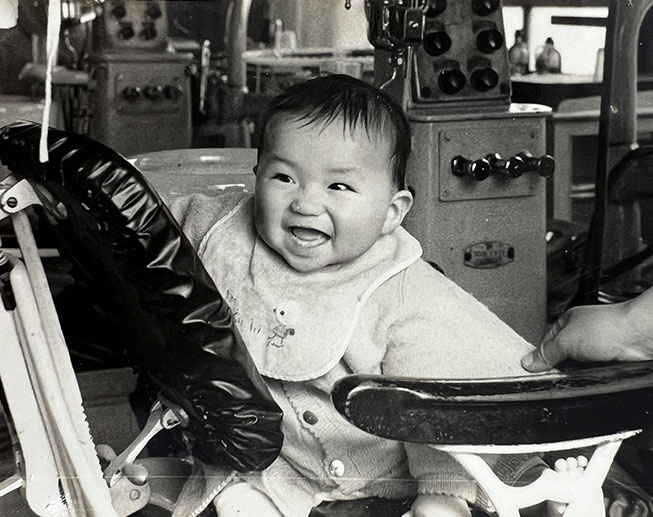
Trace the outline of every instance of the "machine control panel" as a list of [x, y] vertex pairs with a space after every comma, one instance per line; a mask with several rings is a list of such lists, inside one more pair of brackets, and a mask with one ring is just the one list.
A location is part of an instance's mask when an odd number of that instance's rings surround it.
[[468, 0], [448, 2], [429, 0], [429, 7], [425, 10], [424, 39], [423, 45], [416, 47], [415, 60], [413, 101], [417, 103], [449, 102], [480, 99], [491, 99], [508, 104], [510, 93], [510, 80], [500, 0]]
[[[443, 202], [466, 200], [498, 199], [531, 196], [535, 194], [542, 179], [554, 174], [555, 162], [551, 156], [545, 154], [533, 156], [543, 136], [536, 128], [517, 138], [515, 136], [520, 125], [518, 121], [504, 120], [501, 126], [493, 131], [493, 143], [480, 144], [486, 139], [485, 130], [466, 129], [462, 130], [449, 129], [438, 134], [440, 154], [439, 198]], [[470, 154], [470, 149], [480, 149], [480, 153], [476, 155]]]
[[398, 76], [396, 68], [397, 53], [410, 47], [410, 62], [405, 65], [411, 67], [411, 108], [438, 106], [439, 110], [446, 106], [467, 107], [470, 101], [480, 104], [505, 106], [510, 103], [510, 76], [503, 20], [500, 0], [409, 0], [368, 0], [367, 5], [370, 27], [368, 37], [377, 50], [375, 54], [375, 82], [383, 84]]
[[107, 0], [103, 3], [102, 16], [96, 19], [94, 27], [94, 46], [96, 51], [103, 49], [117, 49], [121, 48], [159, 51], [166, 48], [167, 42], [167, 14], [164, 0]]
[[158, 85], [148, 85], [143, 87], [139, 86], [124, 86], [120, 92], [120, 96], [125, 100], [131, 104], [144, 100], [157, 101], [163, 101], [167, 100], [176, 101], [182, 96], [184, 92], [183, 87], [178, 84], [168, 84], [164, 86]]
[[471, 178], [478, 181], [482, 181], [488, 178], [491, 174], [510, 179], [516, 179], [528, 172], [534, 172], [543, 177], [550, 177], [555, 169], [555, 161], [553, 157], [545, 154], [537, 158], [532, 156], [529, 151], [522, 151], [504, 160], [499, 153], [491, 153], [480, 159], [468, 159], [459, 155], [453, 158], [451, 164], [452, 174], [462, 178]]
[[129, 111], [158, 112], [173, 111], [181, 108], [183, 104], [182, 100], [185, 92], [185, 79], [183, 75], [170, 74], [161, 71], [157, 74], [152, 74], [148, 77], [128, 74], [121, 74], [115, 77], [115, 110], [120, 111]]
[[192, 139], [190, 81], [187, 69], [192, 60], [192, 55], [161, 52], [146, 52], [140, 51], [128, 52], [122, 51], [94, 55], [90, 61], [92, 82], [93, 110], [89, 126], [89, 135], [125, 155], [129, 155], [157, 150], [190, 147]]

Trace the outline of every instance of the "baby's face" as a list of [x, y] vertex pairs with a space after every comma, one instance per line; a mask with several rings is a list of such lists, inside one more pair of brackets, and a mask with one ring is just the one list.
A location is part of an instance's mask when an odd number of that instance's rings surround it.
[[343, 131], [342, 121], [337, 119], [327, 126], [316, 124], [301, 127], [304, 122], [278, 118], [272, 120], [267, 129], [265, 147], [257, 166], [255, 198], [255, 223], [260, 237], [295, 269], [304, 272], [316, 271], [325, 267], [349, 262], [365, 253], [381, 235], [395, 228], [388, 222], [393, 198], [396, 193], [392, 180], [392, 169], [389, 142], [369, 140], [365, 133], [357, 131], [353, 139], [348, 129]]

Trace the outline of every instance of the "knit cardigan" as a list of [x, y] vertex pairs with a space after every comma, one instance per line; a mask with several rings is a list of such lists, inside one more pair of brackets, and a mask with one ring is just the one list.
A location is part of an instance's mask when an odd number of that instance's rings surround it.
[[[280, 458], [264, 472], [242, 477], [267, 494], [287, 517], [305, 517], [322, 501], [376, 496], [392, 498], [419, 493], [450, 494], [491, 511], [492, 507], [473, 479], [447, 454], [421, 444], [404, 444], [376, 437], [360, 431], [339, 415], [329, 400], [333, 383], [349, 373], [436, 378], [480, 378], [524, 375], [519, 359], [532, 347], [479, 302], [420, 258], [422, 251], [418, 242], [401, 227], [383, 237], [354, 262], [310, 273], [296, 272], [257, 236], [253, 222], [253, 196], [241, 193], [218, 196], [195, 195], [175, 201], [172, 210], [233, 312], [234, 319], [254, 361], [284, 414], [283, 427], [285, 439]], [[486, 457], [487, 461], [508, 484], [539, 462], [538, 458], [520, 456]]]

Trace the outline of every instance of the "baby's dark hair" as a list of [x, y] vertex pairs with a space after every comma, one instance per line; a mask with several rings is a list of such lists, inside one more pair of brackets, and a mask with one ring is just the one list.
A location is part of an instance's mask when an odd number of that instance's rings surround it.
[[407, 161], [411, 150], [410, 128], [403, 110], [384, 92], [366, 82], [347, 75], [330, 74], [292, 85], [272, 100], [262, 115], [260, 122], [259, 157], [264, 149], [266, 131], [272, 119], [279, 114], [290, 115], [294, 120], [305, 121], [305, 125], [320, 123], [327, 125], [340, 117], [343, 122], [343, 131], [349, 130], [351, 135], [361, 125], [368, 136], [388, 137], [394, 145], [391, 157], [393, 168], [393, 182], [398, 189], [405, 189], [405, 174]]

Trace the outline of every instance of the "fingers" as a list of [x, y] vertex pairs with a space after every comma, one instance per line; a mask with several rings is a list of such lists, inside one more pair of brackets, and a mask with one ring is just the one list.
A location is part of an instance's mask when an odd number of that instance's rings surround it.
[[559, 333], [565, 325], [567, 320], [567, 315], [563, 315], [559, 320], [555, 322], [545, 335], [537, 348], [524, 356], [521, 361], [522, 367], [529, 372], [536, 373], [547, 371], [563, 360], [569, 357], [567, 351], [563, 347], [557, 337]]

